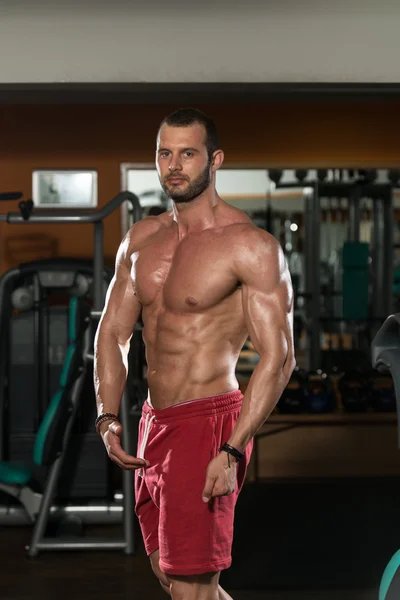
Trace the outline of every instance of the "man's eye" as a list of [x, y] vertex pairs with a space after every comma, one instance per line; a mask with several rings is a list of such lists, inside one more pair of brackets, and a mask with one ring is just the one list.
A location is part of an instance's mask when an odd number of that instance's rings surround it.
[[162, 152], [161, 151], [160, 156], [164, 158], [165, 157], [167, 157], [169, 153], [165, 151], [166, 152]]
[[186, 154], [184, 155], [191, 157], [193, 156], [193, 153], [189, 151], [188, 151], [184, 153]]

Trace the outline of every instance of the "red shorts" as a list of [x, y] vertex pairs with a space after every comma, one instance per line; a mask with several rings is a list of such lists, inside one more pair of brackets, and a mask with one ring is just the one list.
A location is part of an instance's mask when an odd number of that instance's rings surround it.
[[221, 445], [228, 441], [241, 409], [243, 395], [239, 390], [221, 395], [179, 404], [160, 410], [153, 410], [146, 401], [144, 405], [139, 428], [138, 451], [149, 461], [151, 466], [135, 473], [136, 511], [142, 532], [146, 551], [148, 555], [159, 549], [161, 570], [167, 574], [176, 575], [192, 575], [220, 571], [230, 567], [235, 505], [243, 484], [252, 449], [252, 441], [247, 446], [244, 459], [238, 463], [236, 489], [232, 495], [214, 498], [207, 504], [202, 499], [207, 467], [211, 459], [216, 456]]

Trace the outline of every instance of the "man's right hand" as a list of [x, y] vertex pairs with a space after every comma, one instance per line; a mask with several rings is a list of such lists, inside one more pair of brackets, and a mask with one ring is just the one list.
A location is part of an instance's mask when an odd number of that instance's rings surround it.
[[149, 462], [143, 459], [141, 459], [128, 455], [122, 448], [121, 443], [122, 425], [117, 421], [109, 421], [101, 424], [99, 432], [103, 440], [108, 455], [110, 459], [123, 469], [132, 470], [137, 470], [137, 469], [150, 466]]

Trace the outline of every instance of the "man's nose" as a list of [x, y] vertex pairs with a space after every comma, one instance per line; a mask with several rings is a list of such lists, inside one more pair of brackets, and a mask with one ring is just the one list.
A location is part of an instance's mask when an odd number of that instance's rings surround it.
[[182, 166], [180, 161], [178, 157], [172, 157], [169, 166], [169, 170], [172, 172], [174, 172], [182, 169]]

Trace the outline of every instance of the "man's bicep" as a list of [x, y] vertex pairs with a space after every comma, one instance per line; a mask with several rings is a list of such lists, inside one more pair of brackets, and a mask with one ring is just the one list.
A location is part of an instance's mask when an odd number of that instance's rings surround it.
[[257, 244], [252, 246], [251, 251], [244, 255], [240, 265], [240, 278], [242, 286], [244, 319], [254, 347], [261, 357], [267, 356], [270, 362], [279, 365], [285, 360], [293, 356], [293, 295], [291, 281], [284, 255], [278, 242], [263, 231], [258, 237]]
[[293, 353], [292, 312], [290, 306], [290, 286], [285, 282], [281, 282], [279, 286], [272, 291], [265, 292], [259, 286], [243, 286], [243, 306], [245, 322], [253, 345], [255, 349], [261, 357], [267, 356], [270, 361], [279, 363]]

